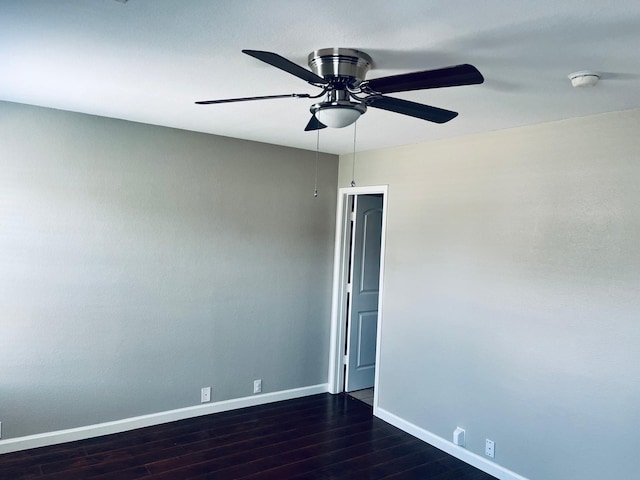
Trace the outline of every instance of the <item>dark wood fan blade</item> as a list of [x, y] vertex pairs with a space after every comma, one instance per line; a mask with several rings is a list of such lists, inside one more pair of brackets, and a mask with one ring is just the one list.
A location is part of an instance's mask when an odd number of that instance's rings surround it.
[[474, 66], [467, 64], [447, 67], [440, 69], [424, 71], [378, 78], [369, 80], [367, 84], [369, 88], [375, 92], [384, 94], [389, 93], [435, 88], [479, 84], [484, 83], [484, 78], [480, 72]]
[[313, 115], [304, 130], [307, 131], [312, 131], [327, 128], [327, 126], [318, 121], [314, 114]]
[[262, 100], [282, 98], [309, 98], [312, 96], [308, 94], [283, 94], [281, 95], [259, 96], [249, 97], [245, 97], [228, 99], [214, 100], [197, 101], [194, 103], [202, 105], [217, 104], [239, 102], [247, 101]]
[[263, 51], [251, 50], [242, 50], [242, 52], [253, 57], [273, 66], [293, 75], [312, 84], [326, 85], [327, 81], [309, 70], [306, 69], [275, 53]]
[[366, 105], [372, 107], [394, 112], [418, 118], [436, 123], [445, 123], [456, 117], [459, 113], [435, 107], [395, 98], [379, 96], [368, 97], [365, 101]]

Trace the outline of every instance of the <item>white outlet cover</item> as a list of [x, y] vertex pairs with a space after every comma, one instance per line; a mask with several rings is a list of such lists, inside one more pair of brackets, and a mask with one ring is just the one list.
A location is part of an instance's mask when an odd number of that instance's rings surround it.
[[485, 450], [485, 455], [491, 458], [495, 458], [495, 442], [489, 439], [486, 439]]
[[201, 390], [201, 403], [211, 402], [211, 387], [203, 387]]
[[254, 380], [254, 388], [253, 393], [261, 393], [262, 389], [262, 380], [260, 379], [256, 380]]

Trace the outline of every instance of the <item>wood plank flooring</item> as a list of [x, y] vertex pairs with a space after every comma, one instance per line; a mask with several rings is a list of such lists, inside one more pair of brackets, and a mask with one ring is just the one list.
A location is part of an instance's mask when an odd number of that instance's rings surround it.
[[347, 395], [322, 394], [313, 396], [184, 420], [107, 436], [53, 446], [0, 455], [0, 480], [144, 479], [148, 480], [225, 479], [266, 480], [290, 479], [321, 480], [331, 479], [446, 480], [488, 480], [494, 478], [372, 416], [371, 407]]

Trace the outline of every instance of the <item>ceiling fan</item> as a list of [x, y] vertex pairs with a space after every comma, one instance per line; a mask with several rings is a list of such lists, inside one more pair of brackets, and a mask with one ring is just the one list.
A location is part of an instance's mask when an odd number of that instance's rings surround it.
[[309, 70], [275, 53], [255, 50], [242, 50], [242, 52], [297, 77], [322, 90], [318, 95], [311, 95], [306, 93], [247, 97], [216, 100], [197, 101], [196, 104], [217, 104], [268, 99], [287, 98], [308, 98], [313, 99], [325, 96], [324, 100], [310, 106], [312, 117], [304, 131], [318, 130], [328, 127], [341, 128], [353, 123], [370, 107], [377, 108], [437, 123], [445, 123], [456, 117], [459, 113], [440, 108], [386, 96], [387, 93], [401, 92], [434, 88], [480, 84], [485, 80], [482, 75], [473, 65], [465, 64], [437, 69], [383, 77], [368, 80], [364, 79], [372, 64], [371, 56], [361, 51], [344, 48], [327, 48], [311, 52], [308, 57]]

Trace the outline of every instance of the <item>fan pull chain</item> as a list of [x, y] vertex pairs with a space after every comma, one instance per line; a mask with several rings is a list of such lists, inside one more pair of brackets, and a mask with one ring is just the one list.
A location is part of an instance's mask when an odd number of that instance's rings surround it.
[[316, 130], [317, 134], [316, 145], [315, 169], [315, 176], [314, 193], [314, 197], [318, 197], [318, 188], [317, 190], [318, 182], [318, 167], [319, 147], [319, 143], [320, 129]]
[[351, 188], [356, 186], [355, 178], [355, 174], [356, 152], [356, 140], [357, 126], [357, 122], [358, 121], [354, 122], [354, 129], [353, 148], [353, 152], [352, 173], [352, 179], [350, 184]]

